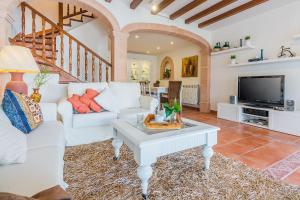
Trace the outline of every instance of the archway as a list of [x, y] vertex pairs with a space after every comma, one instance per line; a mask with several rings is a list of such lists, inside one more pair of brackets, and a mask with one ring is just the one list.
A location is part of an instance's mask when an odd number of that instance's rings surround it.
[[[201, 48], [201, 64], [200, 71], [201, 75], [200, 82], [200, 111], [205, 113], [210, 112], [210, 54], [211, 50], [210, 45], [205, 39], [198, 35], [189, 31], [173, 26], [151, 23], [133, 23], [135, 24], [130, 24], [126, 26], [121, 30], [122, 34], [122, 45], [119, 47], [122, 52], [120, 55], [122, 55], [121, 61], [123, 59], [122, 67], [123, 71], [127, 69], [126, 65], [127, 55], [127, 38], [131, 32], [142, 31], [154, 32], [159, 33], [166, 34], [178, 37], [189, 41], [193, 43]], [[124, 74], [126, 76], [126, 70]], [[125, 81], [126, 77], [123, 78]]]
[[166, 79], [165, 76], [164, 78], [164, 74], [166, 70], [166, 68], [167, 68], [171, 70], [171, 73], [169, 78], [166, 78], [169, 80], [174, 80], [174, 64], [173, 60], [169, 57], [168, 56], [164, 58], [161, 64], [160, 69], [160, 79]]
[[[118, 63], [118, 58], [120, 57], [118, 54], [119, 51], [115, 52], [116, 46], [116, 39], [115, 35], [120, 32], [120, 26], [117, 20], [111, 12], [104, 6], [100, 3], [94, 0], [76, 0], [76, 4], [77, 3], [84, 8], [85, 7], [86, 7], [91, 11], [99, 18], [110, 27], [111, 31], [110, 29], [111, 34], [110, 36], [112, 41], [111, 54], [112, 72], [111, 70], [113, 80], [120, 80], [120, 77], [116, 76], [115, 72], [120, 70], [117, 68], [121, 65], [116, 64]], [[5, 23], [6, 17], [8, 13], [9, 13], [15, 8], [19, 6], [20, 2], [30, 2], [30, 0], [22, 0], [24, 1], [16, 0], [6, 0], [5, 2], [1, 2], [0, 5], [1, 6], [0, 11], [1, 15], [0, 16], [0, 26], [3, 27], [7, 27]], [[7, 34], [7, 30], [3, 29], [1, 30], [0, 31], [0, 46], [7, 44], [8, 35]], [[50, 0], [52, 1], [66, 3], [74, 3], [74, 1], [70, 0]]]

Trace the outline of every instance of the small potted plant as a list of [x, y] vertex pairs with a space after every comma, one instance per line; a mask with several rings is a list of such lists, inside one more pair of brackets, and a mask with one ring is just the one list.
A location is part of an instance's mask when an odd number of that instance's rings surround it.
[[251, 37], [252, 36], [248, 35], [246, 37], [245, 35], [245, 40], [246, 46], [251, 46]]
[[222, 50], [225, 50], [230, 49], [230, 46], [228, 41], [226, 41], [222, 48]]
[[31, 96], [31, 99], [37, 103], [39, 103], [41, 101], [41, 97], [42, 97], [40, 93], [39, 92], [40, 88], [45, 84], [46, 84], [49, 79], [49, 74], [48, 70], [44, 69], [42, 70], [35, 76], [34, 81], [34, 85], [33, 92]]
[[159, 79], [158, 81], [157, 79], [156, 82], [152, 85], [155, 87], [159, 87], [160, 83]]
[[171, 76], [171, 69], [167, 69], [169, 68], [165, 69], [165, 71], [163, 75], [164, 79], [169, 79]]
[[163, 107], [165, 112], [165, 116], [166, 120], [171, 120], [169, 121], [174, 122], [176, 118], [178, 122], [181, 122], [181, 118], [180, 114], [181, 110], [181, 106], [179, 102], [178, 103], [176, 99], [175, 98], [172, 104], [166, 103], [163, 104]]
[[231, 62], [231, 64], [236, 64], [236, 55], [232, 55], [230, 56]]
[[221, 50], [221, 43], [219, 42], [217, 42], [213, 49], [214, 52], [217, 52]]

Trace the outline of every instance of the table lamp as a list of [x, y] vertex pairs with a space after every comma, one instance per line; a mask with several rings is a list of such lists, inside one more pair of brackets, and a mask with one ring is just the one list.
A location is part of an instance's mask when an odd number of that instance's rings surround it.
[[23, 82], [23, 74], [26, 73], [37, 73], [39, 72], [39, 68], [36, 63], [34, 59], [30, 50], [30, 49], [20, 46], [4, 46], [0, 51], [0, 73], [5, 73], [9, 72], [11, 75], [11, 81], [6, 84], [6, 88], [15, 92], [24, 94], [28, 95], [28, 88], [25, 82]]

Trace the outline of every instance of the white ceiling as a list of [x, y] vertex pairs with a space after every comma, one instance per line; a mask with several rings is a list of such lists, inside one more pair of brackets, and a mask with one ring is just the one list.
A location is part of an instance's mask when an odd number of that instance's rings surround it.
[[[181, 48], [190, 47], [195, 47], [195, 45], [189, 41], [168, 35], [160, 34], [156, 33], [142, 32], [134, 32], [136, 33], [131, 33], [128, 39], [128, 52], [146, 54], [153, 55], [157, 55], [162, 54], [176, 50]], [[158, 51], [157, 47], [161, 47]], [[173, 44], [170, 43], [173, 42]]]
[[[269, 0], [269, 1], [250, 9], [216, 23], [206, 27], [204, 29], [210, 30], [214, 30], [238, 22], [268, 11], [285, 5], [291, 3], [295, 2], [300, 0]], [[227, 6], [219, 10], [196, 21], [189, 25], [196, 26], [200, 23], [211, 18], [221, 14], [234, 8], [245, 3], [249, 2], [251, 0], [238, 0], [238, 1]], [[158, 14], [162, 16], [168, 17], [173, 13], [187, 4], [194, 0], [177, 0]], [[205, 9], [221, 1], [222, 0], [207, 0], [206, 2], [195, 8], [175, 20], [180, 20], [184, 21], [184, 20]], [[163, 0], [145, 0], [139, 5], [138, 9], [143, 7], [151, 12], [152, 5], [157, 5]], [[131, 1], [132, 0], [121, 0], [129, 6]]]

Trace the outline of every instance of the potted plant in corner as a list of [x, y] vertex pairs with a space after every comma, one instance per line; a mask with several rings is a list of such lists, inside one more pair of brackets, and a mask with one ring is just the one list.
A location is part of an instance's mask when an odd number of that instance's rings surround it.
[[236, 55], [231, 55], [230, 60], [231, 58], [231, 63], [232, 65], [236, 64]]
[[245, 37], [245, 45], [247, 46], [251, 46], [251, 37], [252, 36], [248, 35], [246, 36]]
[[49, 72], [45, 69], [43, 69], [35, 76], [34, 81], [34, 85], [33, 92], [31, 96], [31, 99], [37, 103], [39, 103], [41, 101], [41, 97], [42, 97], [40, 93], [39, 92], [40, 88], [49, 80]]

